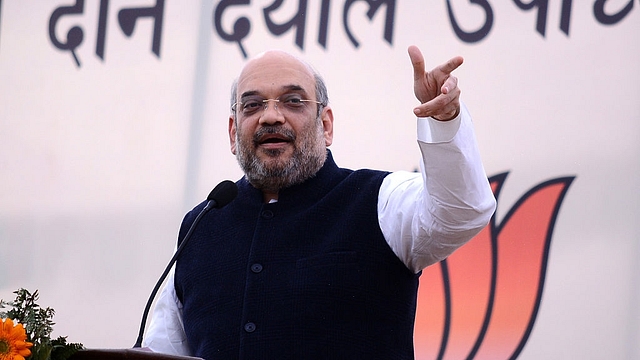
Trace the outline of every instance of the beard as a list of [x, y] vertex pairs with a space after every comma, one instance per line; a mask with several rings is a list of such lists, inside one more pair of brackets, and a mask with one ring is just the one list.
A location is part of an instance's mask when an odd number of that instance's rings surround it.
[[[238, 145], [236, 158], [249, 182], [256, 188], [264, 191], [275, 192], [303, 182], [312, 177], [318, 172], [325, 162], [327, 153], [321, 120], [317, 118], [302, 129], [299, 137], [292, 130], [280, 125], [266, 126], [259, 128], [251, 139], [241, 138], [238, 131], [236, 139]], [[287, 159], [281, 156], [286, 150], [277, 149], [262, 151], [269, 158], [263, 161], [257, 155], [258, 140], [265, 134], [279, 134], [285, 136], [294, 147], [291, 157]]]

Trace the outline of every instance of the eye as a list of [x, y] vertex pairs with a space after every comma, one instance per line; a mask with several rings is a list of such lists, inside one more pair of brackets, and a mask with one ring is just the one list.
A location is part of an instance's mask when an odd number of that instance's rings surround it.
[[280, 101], [282, 103], [287, 107], [293, 109], [299, 108], [305, 106], [304, 101], [302, 97], [300, 95], [296, 94], [289, 94], [291, 95], [286, 95], [281, 98]]
[[252, 113], [260, 109], [264, 105], [262, 101], [254, 99], [249, 99], [247, 100], [242, 102], [242, 109], [244, 113]]

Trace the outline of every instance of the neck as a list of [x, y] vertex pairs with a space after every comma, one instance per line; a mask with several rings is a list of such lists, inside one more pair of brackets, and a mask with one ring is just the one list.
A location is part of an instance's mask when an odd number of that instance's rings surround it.
[[278, 199], [278, 193], [276, 192], [263, 191], [263, 199], [264, 203], [269, 203], [273, 201], [277, 201]]

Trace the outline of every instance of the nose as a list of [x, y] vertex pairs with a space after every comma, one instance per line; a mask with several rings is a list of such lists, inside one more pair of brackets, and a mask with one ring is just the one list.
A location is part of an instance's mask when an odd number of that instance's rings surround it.
[[[279, 100], [275, 99], [265, 99], [264, 102], [264, 108], [259, 121], [262, 124], [270, 124], [270, 125], [278, 123], [284, 123], [285, 120], [283, 115], [280, 111], [278, 107]], [[273, 102], [273, 109], [271, 109], [270, 103]]]

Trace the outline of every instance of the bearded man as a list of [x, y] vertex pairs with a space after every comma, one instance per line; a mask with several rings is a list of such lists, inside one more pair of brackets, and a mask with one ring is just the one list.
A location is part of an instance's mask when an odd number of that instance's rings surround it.
[[[477, 234], [487, 224], [495, 209], [495, 201], [481, 163], [469, 113], [460, 101], [460, 89], [452, 72], [463, 63], [459, 56], [427, 73], [422, 55], [413, 45], [408, 52], [414, 68], [414, 92], [421, 104], [413, 110], [418, 119], [418, 145], [422, 155], [421, 173], [342, 169], [336, 165], [328, 148], [333, 142], [333, 114], [323, 79], [310, 65], [283, 51], [268, 51], [247, 63], [233, 87], [228, 131], [231, 149], [245, 174], [237, 183], [239, 196], [224, 208], [211, 210], [196, 227], [158, 301], [144, 345], [157, 352], [196, 356], [208, 359], [413, 359], [413, 330], [420, 270], [445, 258]], [[179, 244], [205, 204], [200, 204], [187, 214], [180, 229]]]

